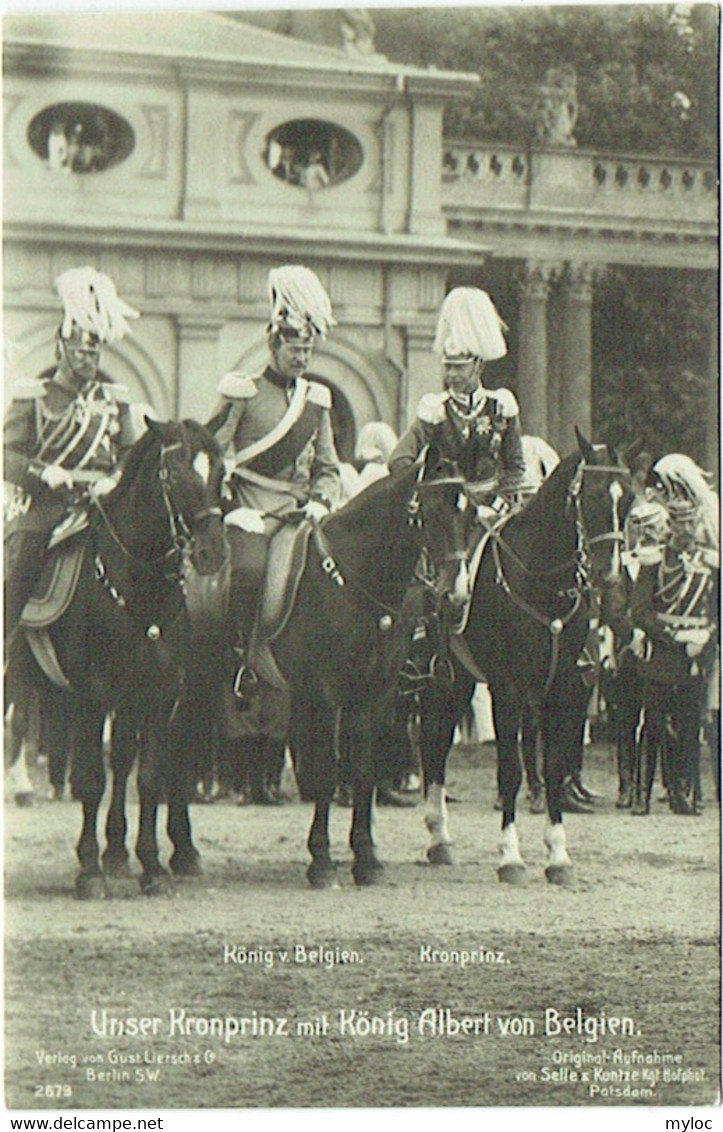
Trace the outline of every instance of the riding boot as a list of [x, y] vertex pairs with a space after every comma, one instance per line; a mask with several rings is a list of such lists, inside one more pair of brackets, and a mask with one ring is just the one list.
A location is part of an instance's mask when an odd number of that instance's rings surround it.
[[645, 736], [639, 746], [636, 763], [635, 794], [632, 809], [633, 814], [639, 816], [650, 815], [650, 802], [657, 761], [657, 749], [654, 743], [649, 742]]
[[248, 661], [248, 646], [250, 642], [257, 595], [257, 589], [242, 582], [236, 575], [232, 573], [232, 609], [233, 619], [231, 623], [236, 625], [236, 636], [232, 650], [237, 663], [232, 686], [234, 695], [242, 710], [248, 709], [257, 697], [259, 690], [259, 677]]

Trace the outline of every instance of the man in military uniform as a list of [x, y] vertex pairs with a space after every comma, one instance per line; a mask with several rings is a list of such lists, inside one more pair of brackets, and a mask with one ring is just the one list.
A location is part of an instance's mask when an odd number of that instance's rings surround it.
[[[334, 323], [329, 298], [314, 273], [303, 266], [288, 265], [269, 272], [271, 315], [266, 331], [271, 361], [261, 373], [253, 375], [231, 372], [219, 383], [220, 400], [209, 423], [225, 454], [231, 498], [225, 520], [231, 552], [230, 623], [240, 629], [239, 652], [247, 642], [263, 580], [270, 539], [285, 522], [304, 517], [319, 522], [337, 502], [340, 484], [339, 471], [330, 413], [332, 403], [329, 388], [305, 379], [315, 339], [325, 337]], [[241, 700], [252, 694], [256, 676], [242, 662], [234, 685]]]
[[42, 569], [44, 552], [51, 532], [90, 487], [100, 492], [114, 487], [123, 455], [141, 433], [140, 413], [133, 412], [125, 389], [99, 373], [101, 344], [118, 340], [130, 329], [127, 320], [139, 314], [119, 298], [112, 280], [91, 267], [69, 269], [56, 279], [56, 288], [64, 305], [64, 316], [55, 338], [57, 367], [51, 377], [17, 384], [4, 424], [5, 492], [5, 615], [6, 637], [13, 632]]
[[[669, 515], [671, 535], [657, 562], [641, 567], [632, 595], [631, 612], [633, 624], [645, 632], [652, 645], [645, 699], [646, 722], [643, 758], [654, 757], [655, 748], [663, 743], [667, 719], [671, 720], [674, 737], [670, 753], [669, 782], [671, 810], [678, 814], [694, 814], [700, 811], [700, 733], [708, 676], [715, 661], [717, 636], [718, 552], [702, 541], [702, 501], [682, 489], [678, 481], [666, 496], [665, 504]], [[643, 773], [648, 790], [642, 805], [649, 806], [650, 773]]]
[[410, 466], [428, 443], [435, 442], [444, 457], [456, 460], [467, 481], [476, 488], [476, 499], [490, 519], [525, 481], [525, 471], [518, 405], [513, 393], [503, 388], [488, 391], [481, 382], [486, 362], [503, 357], [508, 352], [503, 332], [505, 327], [489, 296], [478, 288], [462, 287], [451, 290], [441, 308], [434, 349], [442, 358], [445, 388], [442, 392], [426, 394], [420, 399], [415, 420], [394, 449], [389, 462], [392, 474]]

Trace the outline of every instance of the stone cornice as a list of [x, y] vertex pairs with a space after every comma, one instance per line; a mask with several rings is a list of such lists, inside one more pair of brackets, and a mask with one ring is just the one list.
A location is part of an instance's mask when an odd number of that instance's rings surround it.
[[167, 221], [112, 225], [84, 218], [82, 224], [64, 224], [50, 217], [45, 220], [29, 221], [6, 220], [4, 228], [5, 242], [22, 241], [25, 245], [41, 244], [47, 247], [72, 244], [114, 248], [193, 252], [200, 251], [242, 255], [256, 253], [278, 258], [280, 246], [295, 256], [316, 257], [366, 262], [419, 263], [427, 265], [482, 264], [488, 250], [484, 243], [444, 236], [403, 235], [328, 230], [308, 230], [274, 227], [239, 229], [239, 225], [191, 225], [186, 221]]

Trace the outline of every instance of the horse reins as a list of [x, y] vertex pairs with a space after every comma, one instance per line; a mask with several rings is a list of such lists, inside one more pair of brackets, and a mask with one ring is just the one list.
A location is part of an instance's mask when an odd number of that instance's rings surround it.
[[[590, 559], [587, 548], [605, 541], [623, 542], [623, 534], [618, 528], [589, 538], [585, 530], [581, 506], [581, 491], [583, 478], [586, 471], [614, 474], [624, 473], [626, 469], [622, 466], [589, 464], [583, 459], [577, 467], [567, 493], [567, 503], [572, 502], [575, 508], [575, 527], [576, 547], [573, 556], [560, 565], [544, 571], [532, 571], [502, 537], [501, 531], [489, 530], [495, 569], [495, 580], [512, 603], [549, 631], [551, 640], [551, 658], [543, 694], [547, 696], [554, 682], [558, 666], [561, 638], [565, 629], [578, 613], [585, 592], [592, 588], [589, 579]], [[500, 550], [501, 548], [525, 574], [534, 580], [558, 576], [570, 567], [575, 567], [574, 585], [567, 591], [554, 591], [556, 597], [571, 597], [573, 604], [564, 616], [551, 619], [536, 609], [512, 589], [504, 574]]]

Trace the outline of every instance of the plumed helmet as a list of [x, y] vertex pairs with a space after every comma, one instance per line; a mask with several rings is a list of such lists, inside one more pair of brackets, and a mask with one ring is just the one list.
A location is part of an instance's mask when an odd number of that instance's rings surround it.
[[626, 540], [629, 546], [634, 547], [640, 542], [648, 544], [662, 544], [667, 540], [670, 530], [668, 511], [663, 503], [657, 500], [637, 500], [631, 508], [626, 519]]
[[498, 313], [489, 295], [480, 289], [472, 287], [458, 287], [449, 292], [441, 307], [433, 349], [448, 361], [465, 361], [472, 357], [490, 361], [506, 356], [507, 347], [503, 332], [508, 329]]
[[89, 266], [68, 269], [56, 278], [55, 286], [64, 308], [64, 315], [60, 330], [61, 336], [66, 338], [71, 335], [73, 327], [96, 335], [100, 342], [113, 342], [120, 339], [131, 330], [127, 320], [139, 318], [139, 312], [123, 301], [117, 294], [115, 285], [109, 277]]
[[270, 306], [270, 319], [267, 332], [288, 331], [300, 338], [312, 339], [317, 336], [325, 339], [336, 321], [333, 317], [330, 299], [321, 283], [313, 271], [301, 265], [286, 265], [269, 271], [268, 282]]
[[687, 455], [680, 453], [671, 453], [658, 460], [651, 469], [648, 482], [656, 496], [664, 502], [673, 520], [691, 519], [697, 514], [705, 540], [711, 547], [718, 547], [718, 497], [709, 484], [710, 476]]
[[391, 426], [381, 421], [371, 421], [362, 426], [358, 436], [355, 448], [355, 457], [356, 461], [363, 464], [372, 463], [387, 464], [397, 442], [397, 436]]

